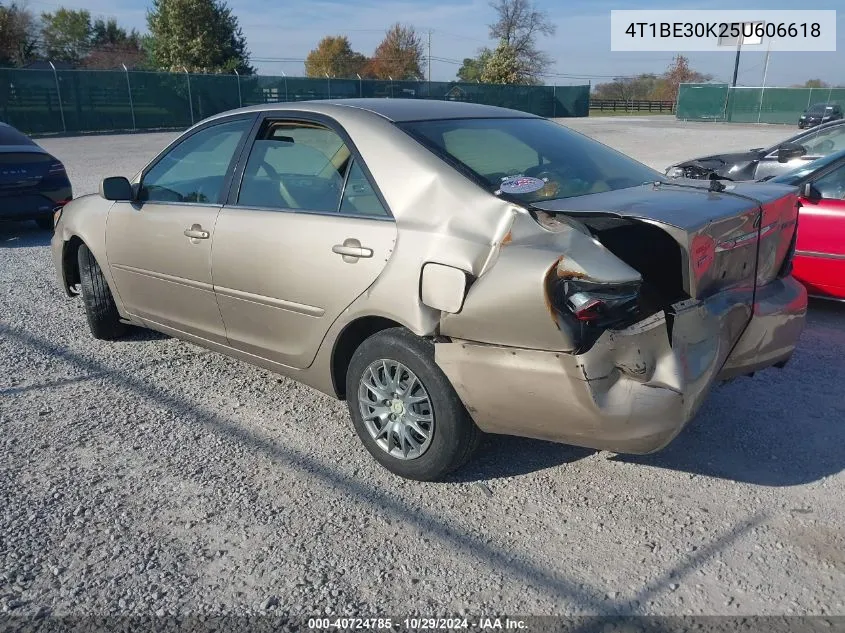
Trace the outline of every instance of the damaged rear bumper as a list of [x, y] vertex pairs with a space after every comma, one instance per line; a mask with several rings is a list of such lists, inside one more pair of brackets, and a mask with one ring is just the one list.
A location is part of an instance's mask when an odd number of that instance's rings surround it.
[[524, 436], [622, 453], [649, 453], [666, 446], [696, 414], [713, 383], [785, 362], [791, 356], [803, 327], [807, 303], [806, 290], [790, 276], [758, 288], [751, 312], [748, 291], [733, 289], [700, 301], [684, 301], [622, 331], [606, 331], [589, 351], [581, 355], [497, 346], [456, 339], [435, 345], [436, 359], [480, 428], [486, 432]]

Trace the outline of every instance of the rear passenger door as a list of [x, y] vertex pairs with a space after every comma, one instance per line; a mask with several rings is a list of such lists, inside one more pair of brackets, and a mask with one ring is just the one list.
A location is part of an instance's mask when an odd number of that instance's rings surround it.
[[313, 360], [325, 334], [337, 317], [376, 280], [391, 255], [396, 235], [396, 226], [368, 171], [345, 133], [331, 120], [304, 115], [293, 117], [282, 117], [267, 116], [258, 129], [239, 170], [228, 200], [216, 222], [212, 260], [214, 288], [231, 347], [295, 368], [306, 368]]

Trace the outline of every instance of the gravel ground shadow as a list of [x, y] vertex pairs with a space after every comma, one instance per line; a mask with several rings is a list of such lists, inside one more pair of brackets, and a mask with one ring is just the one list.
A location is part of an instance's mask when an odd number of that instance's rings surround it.
[[[153, 400], [174, 412], [179, 425], [202, 427], [224, 439], [241, 444], [247, 451], [266, 455], [272, 462], [294, 469], [304, 478], [325, 485], [365, 508], [375, 506], [399, 520], [421, 530], [447, 550], [467, 553], [489, 568], [503, 572], [545, 593], [570, 601], [581, 611], [611, 615], [631, 612], [630, 602], [616, 603], [607, 600], [602, 591], [527, 560], [521, 560], [513, 554], [450, 525], [434, 513], [411, 507], [380, 485], [372, 486], [367, 481], [343, 475], [330, 463], [315, 459], [236, 424], [225, 416], [179, 394], [151, 386], [124, 369], [117, 369], [90, 359], [68, 348], [56, 345], [30, 333], [0, 323], [0, 335], [19, 345], [26, 345], [88, 373], [106, 378], [116, 387]], [[767, 518], [763, 513], [754, 513], [734, 521], [730, 528], [711, 538], [708, 543], [642, 586], [635, 595], [642, 605], [652, 597], [669, 590], [672, 582], [691, 574], [707, 560], [715, 556], [739, 539], [746, 537]]]
[[20, 248], [46, 246], [49, 245], [52, 238], [52, 232], [43, 230], [37, 227], [35, 223], [27, 221], [28, 222], [0, 222], [0, 248]]
[[450, 476], [449, 480], [463, 483], [519, 476], [572, 463], [594, 454], [595, 450], [543, 441], [512, 436], [496, 435], [488, 435], [484, 440], [478, 453], [469, 464]]

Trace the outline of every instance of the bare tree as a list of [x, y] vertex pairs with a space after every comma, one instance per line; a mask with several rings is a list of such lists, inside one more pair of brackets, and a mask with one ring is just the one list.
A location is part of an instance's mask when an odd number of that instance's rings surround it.
[[490, 5], [498, 14], [498, 20], [490, 26], [490, 37], [510, 47], [515, 53], [520, 75], [535, 84], [552, 63], [551, 58], [545, 53], [537, 49], [536, 41], [538, 36], [550, 36], [556, 32], [556, 28], [545, 11], [538, 10], [532, 0], [491, 0]]
[[0, 5], [0, 65], [25, 65], [35, 54], [36, 43], [34, 18], [29, 10], [13, 2], [6, 6]]

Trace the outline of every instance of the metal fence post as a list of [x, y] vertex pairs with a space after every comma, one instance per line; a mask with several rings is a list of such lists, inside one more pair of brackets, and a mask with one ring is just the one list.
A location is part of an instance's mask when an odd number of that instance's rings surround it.
[[194, 123], [194, 115], [191, 90], [190, 75], [186, 67], [183, 66], [187, 79], [188, 94], [190, 110], [191, 121], [191, 125], [195, 124]]
[[287, 77], [284, 71], [282, 69], [282, 74], [284, 78], [285, 94], [285, 102], [288, 102], [288, 92]]
[[328, 89], [328, 98], [331, 99], [331, 88], [330, 77], [327, 72], [325, 73], [324, 73], [327, 79]]
[[362, 78], [360, 74], [356, 73], [356, 75], [359, 80], [359, 97], [363, 97]]
[[51, 60], [49, 63], [53, 71], [56, 85], [57, 92], [58, 102], [62, 123], [64, 133], [67, 133], [67, 128], [64, 114], [60, 87], [56, 69]]
[[553, 118], [556, 117], [556, 86], [557, 85], [553, 86]]
[[132, 96], [130, 79], [128, 69], [126, 65], [122, 64], [123, 70], [124, 68], [126, 78], [130, 109], [133, 128], [133, 132], [137, 129], [134, 109], [134, 105]]
[[234, 71], [235, 75], [236, 73], [239, 101], [239, 107], [243, 107], [241, 88], [240, 80], [240, 76], [237, 70], [235, 68]]

